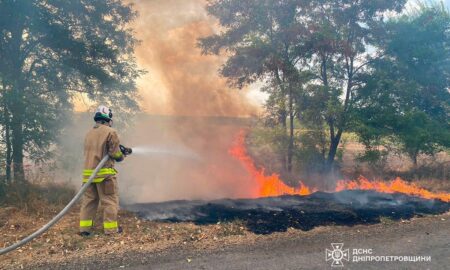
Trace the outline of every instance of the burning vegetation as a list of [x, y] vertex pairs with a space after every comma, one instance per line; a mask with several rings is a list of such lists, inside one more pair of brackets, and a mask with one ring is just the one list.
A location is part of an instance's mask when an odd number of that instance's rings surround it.
[[387, 193], [401, 193], [405, 194], [419, 197], [427, 199], [437, 199], [446, 202], [450, 202], [450, 193], [446, 193], [442, 192], [436, 193], [429, 191], [423, 188], [417, 186], [413, 184], [408, 183], [400, 178], [396, 178], [395, 180], [389, 182], [377, 181], [371, 181], [361, 176], [358, 180], [354, 181], [346, 181], [342, 180], [337, 182], [336, 191], [349, 190], [353, 190], [357, 189], [362, 190], [373, 190], [378, 192]]
[[319, 191], [315, 188], [306, 186], [301, 180], [296, 188], [288, 185], [276, 173], [266, 174], [265, 167], [258, 167], [247, 151], [245, 142], [246, 134], [241, 129], [228, 153], [241, 162], [253, 182], [253, 188], [246, 199], [193, 200], [180, 200], [155, 203], [141, 203], [124, 206], [126, 209], [135, 212], [142, 218], [154, 221], [177, 222], [193, 222], [197, 224], [218, 224], [224, 221], [238, 221], [245, 225], [248, 230], [258, 234], [286, 231], [289, 227], [304, 230], [310, 230], [317, 226], [330, 225], [342, 225], [371, 224], [380, 222], [386, 218], [395, 220], [404, 219], [431, 214], [441, 214], [450, 210], [450, 193], [434, 193], [398, 178], [390, 182], [376, 181], [370, 181], [363, 177], [353, 181], [342, 180], [337, 182], [334, 190]]
[[[230, 148], [229, 153], [240, 161], [251, 176], [255, 184], [255, 188], [252, 193], [252, 198], [269, 197], [284, 195], [309, 195], [318, 190], [307, 186], [303, 182], [299, 181], [298, 187], [291, 187], [285, 184], [278, 174], [274, 173], [267, 175], [264, 167], [258, 168], [253, 160], [248, 153], [245, 144], [245, 132], [241, 131], [236, 138], [234, 145]], [[371, 190], [383, 193], [400, 193], [408, 195], [420, 197], [426, 199], [437, 199], [446, 202], [450, 202], [450, 193], [435, 193], [407, 182], [399, 178], [389, 182], [379, 181], [371, 181], [361, 176], [358, 180], [339, 180], [333, 192], [337, 192], [345, 190]]]
[[277, 196], [284, 195], [310, 195], [314, 190], [306, 186], [301, 182], [299, 182], [299, 186], [295, 188], [287, 185], [281, 180], [279, 175], [275, 173], [266, 176], [265, 168], [258, 168], [255, 164], [253, 160], [249, 155], [245, 146], [245, 131], [240, 131], [237, 136], [233, 146], [229, 150], [229, 154], [238, 159], [239, 160], [255, 182], [251, 197], [253, 198]]

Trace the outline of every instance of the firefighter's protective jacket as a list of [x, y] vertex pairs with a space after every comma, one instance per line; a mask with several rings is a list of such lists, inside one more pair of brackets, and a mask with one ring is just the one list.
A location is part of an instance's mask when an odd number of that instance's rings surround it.
[[114, 167], [115, 161], [122, 161], [124, 157], [119, 147], [120, 143], [117, 133], [114, 129], [106, 125], [97, 123], [88, 133], [85, 138], [84, 147], [84, 153], [85, 161], [83, 175], [83, 182], [87, 182], [92, 173], [103, 157], [107, 154], [111, 157], [110, 158], [97, 174], [93, 182], [96, 183], [101, 183], [105, 178], [118, 174]]

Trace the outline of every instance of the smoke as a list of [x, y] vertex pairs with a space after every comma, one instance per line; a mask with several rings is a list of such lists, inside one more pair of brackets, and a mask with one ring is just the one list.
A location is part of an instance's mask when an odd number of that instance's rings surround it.
[[[214, 19], [208, 16], [205, 10], [206, 0], [133, 0], [134, 8], [140, 13], [132, 26], [137, 37], [141, 42], [136, 49], [136, 56], [139, 67], [149, 72], [137, 81], [141, 100], [139, 101], [144, 113], [138, 115], [126, 130], [121, 128], [120, 115], [115, 116], [115, 124], [122, 144], [133, 148], [134, 153], [123, 162], [117, 164], [119, 186], [121, 203], [150, 202], [183, 199], [209, 199], [250, 197], [254, 187], [250, 177], [239, 161], [231, 157], [228, 152], [237, 133], [251, 124], [250, 117], [258, 114], [258, 106], [250, 99], [248, 90], [229, 89], [225, 79], [219, 76], [218, 70], [225, 60], [222, 56], [204, 56], [196, 46], [198, 38], [213, 34], [217, 29]], [[91, 113], [78, 114], [72, 126], [67, 128], [66, 134], [62, 139], [65, 151], [61, 163], [66, 164], [64, 178], [71, 171], [70, 177], [77, 188], [81, 181], [83, 138], [86, 133], [93, 125]]]
[[253, 183], [244, 168], [240, 165], [239, 161], [234, 159], [228, 154], [228, 150], [232, 143], [236, 133], [249, 125], [250, 120], [233, 118], [201, 117], [152, 116], [144, 114], [138, 117], [135, 127], [123, 137], [123, 143], [132, 147], [146, 144], [150, 146], [133, 149], [136, 154], [131, 155], [122, 163], [118, 163], [119, 178], [122, 202], [128, 203], [137, 202], [150, 202], [183, 199], [208, 199], [250, 197]]
[[136, 54], [139, 66], [145, 69], [149, 72], [138, 81], [138, 86], [143, 99], [141, 103], [145, 111], [152, 114], [202, 116], [248, 116], [255, 115], [257, 108], [246, 99], [248, 90], [237, 90], [228, 88], [225, 80], [218, 75], [218, 70], [225, 61], [225, 57], [201, 55], [201, 50], [197, 46], [198, 39], [213, 34], [217, 29], [217, 25], [214, 19], [208, 16], [205, 9], [206, 1], [202, 0], [134, 0], [134, 4], [139, 14], [134, 26], [137, 37], [143, 42], [137, 47]]
[[206, 0], [136, 0], [132, 2], [139, 14], [133, 26], [137, 37], [141, 42], [136, 51], [137, 61], [140, 67], [149, 72], [138, 81], [139, 92], [142, 98], [141, 104], [145, 114], [139, 116], [133, 126], [122, 138], [124, 144], [131, 147], [140, 146], [133, 151], [138, 155], [132, 155], [122, 164], [118, 165], [122, 201], [127, 203], [136, 202], [149, 202], [179, 199], [214, 199], [228, 197], [247, 197], [252, 189], [250, 178], [239, 162], [228, 155], [228, 150], [239, 130], [249, 125], [250, 121], [242, 118], [257, 115], [258, 109], [254, 102], [248, 99], [248, 90], [229, 89], [225, 79], [219, 76], [218, 70], [225, 60], [222, 56], [203, 56], [197, 45], [198, 39], [212, 34], [218, 29], [215, 20], [207, 15], [205, 8]]

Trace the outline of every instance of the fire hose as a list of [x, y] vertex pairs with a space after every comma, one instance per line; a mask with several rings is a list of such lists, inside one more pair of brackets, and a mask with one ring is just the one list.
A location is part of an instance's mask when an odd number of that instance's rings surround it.
[[[108, 161], [109, 157], [108, 155], [105, 155], [87, 181], [81, 188], [71, 201], [66, 205], [64, 209], [59, 212], [56, 216], [41, 228], [22, 240], [12, 245], [7, 247], [0, 250], [0, 255], [5, 254], [19, 247], [24, 245], [45, 232], [49, 229], [61, 219], [80, 198], [93, 181], [95, 176], [98, 172], [104, 165]], [[130, 152], [131, 154], [131, 149]]]

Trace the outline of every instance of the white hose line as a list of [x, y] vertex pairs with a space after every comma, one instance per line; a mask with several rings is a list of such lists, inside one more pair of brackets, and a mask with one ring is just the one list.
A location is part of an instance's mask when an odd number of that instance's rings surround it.
[[100, 162], [88, 180], [81, 188], [72, 200], [67, 204], [65, 208], [58, 213], [55, 217], [37, 231], [20, 241], [12, 245], [7, 247], [0, 250], [0, 256], [7, 253], [29, 242], [42, 234], [50, 228], [62, 218], [69, 210], [80, 198], [92, 182], [94, 178], [98, 172], [104, 165], [108, 161], [109, 157], [107, 154]]

